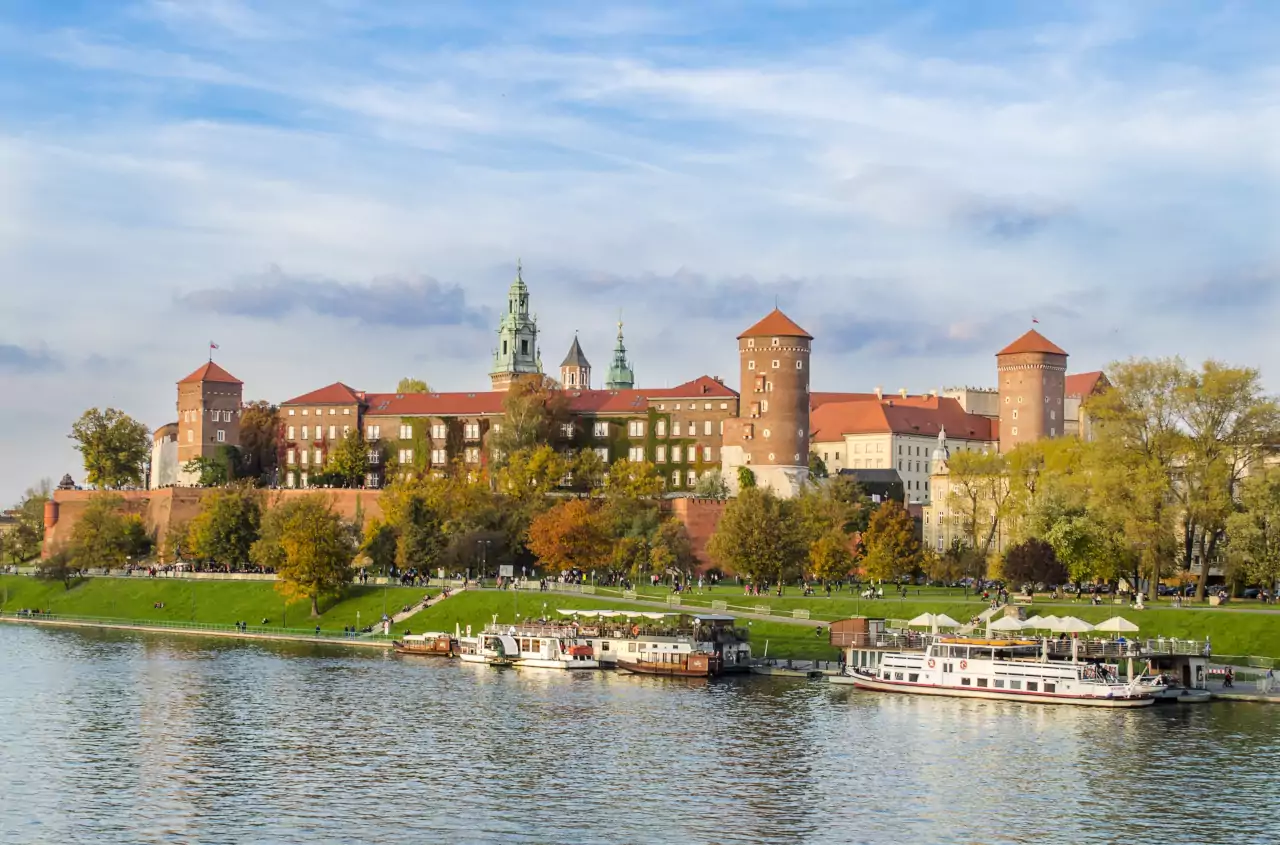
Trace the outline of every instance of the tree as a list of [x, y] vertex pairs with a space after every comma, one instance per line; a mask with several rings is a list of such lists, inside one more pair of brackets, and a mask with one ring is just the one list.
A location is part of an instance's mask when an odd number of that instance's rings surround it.
[[65, 589], [69, 590], [72, 582], [78, 573], [69, 552], [62, 550], [40, 561], [36, 568], [36, 577], [41, 580], [62, 581]]
[[396, 526], [397, 538], [395, 560], [398, 567], [403, 570], [412, 568], [423, 569], [436, 561], [445, 547], [446, 538], [440, 514], [422, 495], [411, 497]]
[[697, 561], [692, 548], [692, 543], [684, 524], [675, 519], [666, 519], [660, 523], [650, 545], [650, 564], [655, 572], [677, 574], [681, 575], [686, 581], [691, 580]]
[[278, 464], [278, 456], [280, 423], [277, 407], [266, 401], [258, 400], [249, 403], [243, 408], [240, 419], [240, 453], [241, 461], [239, 477], [251, 479], [261, 486], [274, 483]]
[[809, 572], [812, 577], [822, 582], [842, 580], [848, 576], [853, 567], [854, 561], [851, 549], [852, 539], [839, 528], [832, 527], [809, 546]]
[[187, 534], [189, 552], [198, 558], [239, 569], [249, 563], [252, 546], [258, 540], [262, 517], [261, 495], [253, 488], [244, 484], [216, 490], [203, 500], [201, 511], [190, 521]]
[[94, 496], [89, 502], [72, 530], [68, 551], [76, 565], [82, 569], [100, 568], [106, 571], [123, 568], [131, 557], [140, 557], [145, 554], [149, 545], [149, 539], [140, 517], [122, 512], [124, 501], [121, 497], [113, 495]]
[[940, 554], [929, 552], [925, 557], [922, 566], [927, 577], [932, 581], [941, 582], [949, 585], [959, 580], [965, 575], [966, 569], [965, 555], [967, 551], [966, 547], [957, 540], [953, 540], [951, 546]]
[[572, 569], [589, 570], [603, 567], [610, 561], [612, 539], [607, 530], [599, 502], [587, 499], [569, 499], [559, 503], [533, 520], [529, 530], [528, 547], [544, 566], [554, 571], [564, 571]]
[[1052, 546], [1043, 540], [1032, 538], [1011, 547], [1005, 554], [1003, 566], [1004, 578], [1014, 584], [1033, 584], [1040, 583], [1059, 585], [1066, 582], [1068, 575], [1066, 568], [1057, 558]]
[[921, 566], [921, 551], [919, 542], [916, 537], [914, 520], [901, 504], [892, 500], [884, 503], [872, 514], [867, 531], [863, 538], [866, 553], [861, 565], [867, 577], [878, 580], [895, 580], [913, 573]]
[[721, 471], [717, 468], [703, 473], [696, 483], [694, 492], [697, 497], [722, 501], [728, 499], [730, 490], [727, 483]]
[[781, 584], [795, 576], [806, 557], [807, 548], [793, 521], [787, 504], [767, 489], [748, 487], [740, 490], [738, 497], [730, 501], [708, 545], [708, 552], [722, 568], [734, 571], [757, 582], [769, 582]]
[[29, 488], [13, 510], [17, 521], [13, 527], [3, 538], [4, 553], [15, 565], [39, 556], [43, 544], [44, 536], [44, 505], [50, 499], [49, 486], [46, 482], [36, 488]]
[[1269, 467], [1247, 477], [1241, 488], [1241, 511], [1231, 515], [1226, 522], [1229, 555], [1237, 562], [1248, 582], [1273, 590], [1280, 576], [1280, 467]]
[[322, 596], [337, 594], [351, 581], [353, 572], [351, 562], [355, 549], [351, 533], [334, 510], [330, 501], [322, 494], [314, 494], [282, 502], [268, 511], [263, 521], [262, 537], [253, 545], [253, 558], [258, 564], [275, 569], [277, 577], [276, 590], [290, 599], [305, 598], [310, 600], [312, 618], [319, 616], [319, 601]]
[[829, 477], [829, 472], [825, 462], [817, 452], [810, 452], [808, 463], [809, 473], [811, 478], [819, 480], [825, 479]]
[[603, 486], [605, 478], [609, 470], [608, 466], [598, 453], [591, 449], [584, 449], [579, 451], [573, 460], [570, 472], [572, 477], [571, 487], [576, 491], [590, 494]]
[[184, 463], [182, 467], [184, 471], [196, 476], [196, 485], [203, 487], [220, 487], [238, 479], [242, 460], [240, 452], [235, 446], [223, 445], [217, 449], [213, 457], [198, 456]]
[[952, 512], [959, 515], [968, 538], [968, 545], [983, 558], [987, 556], [1000, 528], [1001, 522], [1005, 515], [1010, 493], [1006, 461], [1001, 454], [973, 451], [959, 451], [948, 460], [949, 486], [948, 505]]
[[76, 447], [82, 454], [88, 482], [99, 487], [110, 489], [142, 484], [143, 468], [150, 456], [150, 433], [147, 427], [119, 410], [111, 408], [101, 411], [96, 407], [88, 410], [74, 423], [69, 437], [76, 442]]
[[331, 449], [328, 455], [324, 475], [333, 486], [347, 488], [363, 486], [368, 466], [368, 446], [359, 427], [355, 426]]
[[408, 377], [404, 377], [399, 380], [396, 391], [397, 394], [422, 393], [428, 393], [432, 392], [431, 388], [424, 380]]
[[549, 378], [520, 380], [512, 384], [503, 399], [503, 415], [487, 440], [496, 463], [504, 463], [518, 450], [532, 450], [563, 440], [560, 428], [569, 421], [568, 400]]
[[361, 557], [368, 560], [368, 565], [384, 575], [388, 575], [395, 562], [398, 542], [397, 532], [393, 526], [383, 521], [376, 520], [367, 527], [359, 552]]
[[739, 490], [751, 489], [756, 487], [756, 480], [754, 472], [748, 466], [739, 466], [737, 469], [737, 477]]

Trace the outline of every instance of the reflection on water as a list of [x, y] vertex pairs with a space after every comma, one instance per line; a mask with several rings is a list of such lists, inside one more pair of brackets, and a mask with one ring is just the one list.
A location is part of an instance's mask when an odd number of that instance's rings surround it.
[[1280, 739], [1268, 706], [1235, 704], [1115, 712], [859, 693], [818, 683], [746, 678], [717, 681], [681, 681], [602, 673], [517, 671], [324, 647], [0, 626], [0, 839], [27, 842], [598, 842], [889, 843], [1276, 842], [1280, 831], [1266, 807], [1280, 792], [1275, 775]]

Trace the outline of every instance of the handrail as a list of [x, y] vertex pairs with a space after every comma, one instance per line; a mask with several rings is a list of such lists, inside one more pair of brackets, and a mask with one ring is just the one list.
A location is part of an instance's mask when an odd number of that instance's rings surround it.
[[159, 628], [181, 632], [198, 632], [202, 631], [251, 634], [259, 636], [270, 636], [319, 640], [384, 640], [389, 638], [381, 634], [355, 634], [323, 630], [317, 635], [314, 628], [306, 629], [265, 627], [251, 625], [241, 629], [232, 624], [188, 621], [152, 620], [100, 617], [66, 614], [38, 613], [24, 613], [13, 611], [0, 611], [0, 619], [10, 619], [35, 622], [75, 622], [104, 627], [127, 628]]

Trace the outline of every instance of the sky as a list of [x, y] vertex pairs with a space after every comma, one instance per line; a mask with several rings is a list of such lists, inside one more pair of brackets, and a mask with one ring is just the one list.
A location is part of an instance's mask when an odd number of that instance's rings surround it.
[[245, 382], [245, 398], [279, 401], [340, 380], [360, 390], [391, 390], [402, 375], [424, 378], [437, 390], [485, 390], [499, 312], [520, 259], [539, 323], [543, 363], [554, 371], [577, 332], [598, 376], [607, 369], [620, 312], [639, 386], [668, 386], [708, 373], [737, 386], [735, 336], [776, 304], [814, 335], [813, 389], [864, 391], [994, 384], [994, 352], [1033, 325], [1070, 353], [1070, 371], [1089, 371], [1128, 357], [1174, 355], [1256, 366], [1276, 389], [1280, 273], [1280, 18], [1270, 3], [822, 2], [455, 2], [331, 0], [0, 0], [0, 502], [42, 479], [84, 474], [67, 432], [84, 408], [113, 406], [155, 428], [175, 418], [176, 382], [205, 361], [210, 340], [218, 362]]

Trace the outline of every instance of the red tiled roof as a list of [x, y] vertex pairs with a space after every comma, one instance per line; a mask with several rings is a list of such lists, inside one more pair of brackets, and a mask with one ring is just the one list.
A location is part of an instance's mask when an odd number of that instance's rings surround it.
[[210, 382], [240, 384], [243, 383], [214, 362], [210, 361], [177, 383], [180, 384], [189, 383]]
[[810, 408], [811, 412], [824, 405], [832, 403], [862, 401], [868, 401], [893, 400], [897, 403], [916, 405], [926, 405], [935, 399], [931, 394], [909, 394], [904, 398], [898, 393], [884, 393], [882, 398], [873, 393], [813, 392], [810, 395]]
[[649, 406], [647, 391], [630, 389], [613, 391], [607, 390], [594, 390], [566, 391], [569, 401], [569, 407], [572, 412], [583, 414], [646, 412]]
[[727, 386], [722, 382], [705, 375], [671, 388], [640, 390], [644, 395], [650, 398], [695, 398], [704, 396], [713, 397], [733, 398], [738, 396], [737, 392]]
[[1107, 383], [1103, 371], [1094, 371], [1081, 374], [1067, 375], [1065, 379], [1065, 396], [1086, 398], [1098, 391], [1100, 387], [1105, 387]]
[[776, 308], [758, 322], [740, 334], [738, 338], [765, 336], [777, 336], [800, 337], [812, 340], [812, 336], [783, 313]]
[[283, 405], [322, 404], [342, 405], [357, 404], [361, 401], [359, 392], [340, 382], [336, 383], [286, 401]]
[[1007, 346], [996, 354], [1000, 355], [1024, 353], [1041, 353], [1061, 355], [1066, 356], [1068, 353], [1047, 339], [1036, 330], [1032, 329]]
[[992, 420], [975, 414], [966, 413], [956, 399], [928, 396], [913, 402], [890, 398], [828, 403], [810, 413], [811, 440], [829, 442], [846, 434], [883, 433], [935, 436], [945, 426], [947, 438], [993, 442], [998, 436]]
[[424, 393], [408, 393], [404, 394], [386, 393], [367, 394], [365, 400], [367, 407], [366, 413], [370, 415], [414, 416], [472, 416], [501, 414], [503, 410], [503, 400], [506, 395], [504, 391], [483, 391], [478, 392]]

